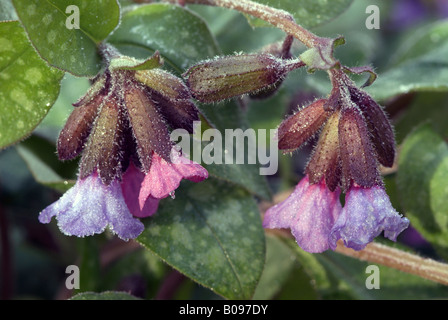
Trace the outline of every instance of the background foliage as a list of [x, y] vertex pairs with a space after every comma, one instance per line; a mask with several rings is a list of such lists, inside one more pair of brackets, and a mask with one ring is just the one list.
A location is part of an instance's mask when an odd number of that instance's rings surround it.
[[[162, 200], [157, 216], [145, 220], [146, 229], [136, 242], [125, 243], [107, 234], [81, 239], [69, 238], [60, 233], [55, 224], [42, 225], [36, 220], [40, 211], [55, 200], [72, 185], [77, 173], [77, 160], [60, 163], [55, 154], [55, 143], [58, 133], [76, 101], [89, 86], [88, 77], [95, 75], [102, 67], [95, 46], [105, 39], [125, 54], [144, 59], [158, 50], [164, 58], [166, 68], [179, 75], [195, 62], [222, 54], [258, 51], [265, 45], [284, 39], [284, 34], [260, 21], [226, 9], [192, 5], [185, 8], [163, 3], [137, 5], [131, 1], [102, 0], [93, 2], [85, 0], [0, 0], [0, 103], [0, 237], [2, 266], [0, 281], [2, 298], [29, 298], [44, 299], [67, 298], [78, 292], [77, 299], [173, 298], [178, 299], [394, 299], [447, 298], [447, 287], [381, 265], [381, 290], [367, 290], [365, 284], [367, 263], [332, 252], [308, 255], [290, 239], [264, 232], [259, 214], [275, 194], [288, 190], [300, 180], [309, 151], [307, 147], [292, 156], [280, 156], [280, 170], [275, 176], [259, 176], [257, 165], [208, 165], [211, 179], [199, 184], [183, 183], [175, 198]], [[380, 30], [368, 30], [365, 26], [367, 1], [259, 0], [292, 13], [298, 21], [320, 36], [345, 36], [346, 44], [336, 49], [335, 55], [347, 66], [373, 65], [380, 76], [368, 90], [385, 108], [394, 123], [400, 152], [397, 169], [385, 175], [388, 192], [395, 208], [410, 219], [412, 227], [401, 235], [397, 244], [385, 243], [441, 261], [448, 260], [448, 147], [446, 143], [448, 135], [448, 21], [437, 1], [377, 1], [381, 14]], [[277, 95], [262, 101], [249, 101], [245, 109], [234, 101], [211, 105], [199, 105], [204, 117], [202, 124], [220, 129], [235, 128], [274, 129], [291, 110], [329, 92], [329, 82], [324, 72], [309, 74], [302, 70], [291, 73]], [[70, 292], [65, 289], [65, 267], [72, 264], [80, 265], [82, 282], [80, 291]], [[65, 6], [76, 3], [81, 10], [81, 28], [74, 33], [65, 29]], [[304, 47], [296, 42], [293, 48], [295, 54], [302, 52]], [[174, 282], [176, 290], [166, 290]]]

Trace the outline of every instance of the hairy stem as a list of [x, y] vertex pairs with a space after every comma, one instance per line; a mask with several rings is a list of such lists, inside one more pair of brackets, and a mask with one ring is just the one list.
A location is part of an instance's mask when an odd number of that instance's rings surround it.
[[[320, 38], [311, 32], [297, 24], [291, 14], [283, 10], [277, 9], [261, 4], [248, 0], [183, 0], [182, 2], [186, 4], [198, 4], [222, 7], [235, 10], [261, 19], [286, 32], [296, 38], [308, 47], [311, 48], [316, 47], [319, 43]], [[167, 2], [174, 3], [178, 3], [178, 0], [166, 0]]]
[[419, 256], [380, 244], [376, 243], [369, 243], [364, 250], [358, 251], [345, 247], [342, 243], [338, 243], [336, 250], [336, 252], [361, 260], [380, 264], [406, 272], [444, 285], [448, 285], [448, 265], [431, 259], [419, 257]]

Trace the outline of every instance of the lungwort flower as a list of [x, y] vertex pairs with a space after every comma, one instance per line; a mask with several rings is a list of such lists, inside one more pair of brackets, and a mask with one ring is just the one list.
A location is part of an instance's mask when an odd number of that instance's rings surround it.
[[[409, 221], [398, 213], [392, 206], [385, 190], [379, 171], [379, 164], [389, 168], [393, 165], [395, 156], [395, 145], [393, 129], [382, 108], [365, 92], [354, 84], [342, 69], [332, 69], [330, 72], [333, 88], [329, 98], [317, 100], [283, 121], [278, 129], [279, 148], [288, 151], [294, 150], [318, 134], [319, 138], [305, 170], [305, 176], [290, 196], [284, 201], [267, 210], [264, 220], [264, 228], [290, 228], [299, 245], [305, 250], [311, 252], [322, 252], [328, 249], [335, 249], [338, 240], [342, 239], [345, 245], [356, 250], [362, 249], [377, 236], [383, 232], [385, 237], [395, 241], [398, 235], [409, 225]], [[343, 208], [339, 200], [341, 192], [345, 194], [345, 204]]]
[[42, 211], [38, 219], [43, 223], [49, 223], [53, 216], [57, 217], [59, 227], [63, 233], [82, 237], [103, 232], [107, 227], [123, 239], [136, 238], [143, 230], [143, 224], [138, 218], [150, 216], [156, 212], [160, 200], [173, 195], [183, 178], [198, 182], [208, 177], [208, 172], [200, 165], [182, 156], [182, 152], [174, 147], [169, 134], [169, 129], [183, 128], [191, 133], [193, 126], [193, 121], [198, 120], [198, 113], [187, 88], [180, 79], [160, 68], [161, 60], [157, 53], [146, 61], [139, 61], [121, 56], [110, 47], [103, 47], [102, 51], [108, 64], [104, 72], [96, 78], [86, 95], [74, 104], [75, 108], [71, 114], [59, 136], [57, 145], [58, 155], [61, 160], [69, 160], [81, 155], [78, 180], [59, 200]]

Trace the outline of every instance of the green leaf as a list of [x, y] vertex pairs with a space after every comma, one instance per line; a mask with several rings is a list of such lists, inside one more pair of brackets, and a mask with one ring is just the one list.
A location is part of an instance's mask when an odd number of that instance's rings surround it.
[[176, 192], [176, 198], [163, 200], [156, 215], [145, 222], [146, 228], [137, 240], [170, 265], [190, 278], [220, 295], [229, 299], [249, 299], [254, 293], [258, 281], [262, 272], [265, 259], [265, 238], [257, 205], [251, 196], [244, 190], [215, 179], [210, 178], [203, 182], [194, 184], [190, 183], [183, 184]]
[[273, 236], [266, 236], [266, 261], [262, 276], [253, 297], [254, 300], [265, 300], [273, 298], [282, 288], [293, 270], [296, 260], [294, 256], [294, 252], [285, 244], [280, 240]]
[[438, 22], [438, 23], [423, 27], [417, 31], [413, 31], [408, 40], [403, 43], [393, 58], [393, 66], [385, 72], [381, 73], [374, 85], [367, 89], [377, 99], [384, 99], [392, 97], [396, 95], [417, 91], [448, 91], [448, 22]]
[[[355, 298], [360, 299], [378, 299], [383, 300], [387, 299], [391, 300], [404, 299], [436, 299], [441, 297], [445, 297], [448, 293], [448, 287], [422, 278], [418, 276], [410, 274], [391, 268], [382, 265], [378, 265], [344, 256], [340, 254], [332, 252], [323, 253], [319, 258], [325, 266], [327, 271], [333, 273], [338, 279], [342, 280], [341, 287], [347, 287], [347, 291], [350, 291]], [[366, 289], [366, 282], [370, 283], [372, 280], [367, 278], [372, 274], [366, 268], [370, 265], [378, 266], [378, 271], [379, 289]]]
[[[253, 1], [270, 6], [274, 8], [281, 9], [290, 13], [298, 24], [305, 28], [312, 28], [326, 23], [334, 19], [346, 10], [354, 0], [333, 0], [329, 1], [325, 0], [318, 1], [314, 0], [284, 0], [280, 1], [274, 0], [255, 0]], [[268, 23], [258, 18], [248, 17], [249, 23], [254, 27], [262, 27], [271, 26]]]
[[398, 163], [399, 167], [397, 175], [397, 187], [399, 192], [399, 196], [406, 215], [410, 220], [412, 225], [433, 245], [440, 254], [446, 258], [448, 257], [448, 190], [447, 186], [448, 176], [448, 147], [445, 141], [437, 134], [433, 130], [430, 124], [426, 124], [419, 127], [408, 136], [403, 143]]
[[139, 58], [146, 58], [158, 50], [164, 59], [166, 64], [181, 74], [188, 67], [198, 61], [212, 57], [219, 53], [217, 46], [214, 39], [205, 23], [200, 17], [188, 10], [179, 6], [167, 4], [150, 4], [141, 6], [133, 10], [126, 13], [123, 17], [120, 26], [111, 36], [108, 40], [114, 45], [124, 54], [130, 55]]
[[23, 29], [18, 21], [0, 22], [0, 106], [1, 110], [0, 125], [0, 149], [8, 146], [28, 136], [33, 129], [41, 122], [56, 99], [59, 93], [60, 81], [63, 76], [63, 72], [49, 67], [37, 54], [29, 42]]
[[86, 292], [77, 294], [73, 296], [70, 300], [142, 300], [125, 292], [113, 291], [107, 291], [105, 292], [98, 293], [94, 292]]
[[255, 195], [266, 200], [271, 199], [271, 192], [265, 178], [259, 172], [260, 168], [258, 165], [246, 164], [235, 164], [237, 163], [228, 164], [222, 163], [224, 164], [213, 164], [209, 165], [203, 164], [204, 168], [206, 168], [210, 175], [214, 177], [237, 185], [244, 188]]
[[218, 42], [223, 54], [228, 55], [232, 55], [236, 52], [254, 52], [259, 50], [265, 46], [284, 39], [285, 35], [282, 30], [275, 28], [252, 28], [248, 23], [246, 18], [237, 11], [229, 10], [225, 8], [200, 5], [190, 5], [187, 7], [200, 15], [207, 23], [212, 33]]
[[382, 100], [401, 94], [418, 91], [448, 91], [448, 41], [444, 45], [418, 58], [410, 60], [383, 73], [379, 74], [378, 78], [373, 85], [365, 89], [373, 95], [375, 99]]
[[[261, 174], [259, 153], [265, 156], [270, 152], [258, 148], [259, 144], [257, 132], [253, 135], [246, 121], [244, 112], [239, 104], [234, 101], [227, 102], [229, 103], [214, 105], [199, 105], [200, 109], [214, 129], [218, 129], [222, 138], [221, 145], [219, 147], [219, 139], [216, 143], [218, 148], [221, 149], [222, 159], [220, 164], [215, 162], [208, 164], [203, 162], [203, 156], [209, 156], [209, 152], [205, 152], [206, 147], [212, 148], [211, 142], [202, 141], [202, 149], [198, 150], [199, 143], [192, 143], [193, 150], [191, 153], [193, 161], [199, 151], [202, 159], [197, 159], [208, 171], [211, 176], [236, 184], [244, 188], [253, 194], [265, 199], [271, 199], [271, 192], [265, 176]], [[257, 145], [255, 150], [253, 145], [249, 145], [248, 138], [240, 139], [234, 137], [233, 152], [233, 159], [226, 161], [226, 157], [231, 158], [227, 155], [226, 146], [226, 139], [231, 139], [231, 133], [239, 137], [245, 134], [249, 136], [255, 136]], [[244, 164], [237, 163], [237, 143], [244, 151]], [[195, 137], [198, 141], [202, 139], [202, 123], [200, 131], [198, 127], [195, 133]], [[276, 164], [274, 156], [271, 156], [268, 163], [264, 167], [272, 166], [273, 170]], [[249, 152], [250, 150], [256, 163], [253, 164], [249, 163]], [[266, 138], [273, 138], [267, 129]], [[266, 149], [270, 146], [263, 141], [261, 143], [266, 145]], [[278, 156], [278, 151], [274, 150], [276, 156]], [[225, 130], [229, 130], [227, 136]], [[241, 130], [239, 134], [237, 130]], [[201, 132], [201, 136], [197, 135]]]
[[[446, 124], [446, 119], [448, 119], [448, 92], [422, 92], [415, 95], [412, 101], [404, 113], [396, 119], [394, 127], [396, 134], [396, 139], [398, 143], [401, 143], [406, 136], [418, 125], [426, 121], [430, 121], [435, 131], [443, 137], [448, 137], [448, 127]], [[429, 109], [428, 106], [432, 106]]]
[[416, 30], [411, 30], [408, 34], [406, 38], [393, 55], [391, 59], [391, 65], [397, 65], [406, 61], [417, 58], [441, 47], [448, 41], [448, 21], [443, 20], [427, 25], [425, 25]]
[[64, 192], [74, 185], [75, 181], [72, 179], [63, 178], [63, 176], [69, 176], [74, 177], [77, 169], [76, 162], [60, 162], [57, 157], [55, 145], [42, 138], [33, 136], [16, 146], [17, 151], [25, 162], [37, 182], [61, 192]]
[[[120, 9], [116, 0], [89, 1], [85, 0], [13, 0], [17, 13], [32, 43], [43, 59], [53, 66], [78, 76], [84, 76], [93, 77], [98, 73], [101, 67], [101, 60], [97, 52], [97, 45], [107, 37], [118, 25], [120, 17]], [[72, 9], [77, 7], [79, 11], [79, 26], [75, 25], [77, 12]]]
[[320, 258], [321, 258], [322, 254], [312, 254], [303, 250], [292, 240], [288, 241], [288, 243], [295, 251], [298, 259], [305, 272], [308, 274], [314, 283], [320, 297], [324, 299], [346, 299], [353, 298], [346, 288], [342, 288], [340, 280], [334, 277], [334, 270], [327, 271]]

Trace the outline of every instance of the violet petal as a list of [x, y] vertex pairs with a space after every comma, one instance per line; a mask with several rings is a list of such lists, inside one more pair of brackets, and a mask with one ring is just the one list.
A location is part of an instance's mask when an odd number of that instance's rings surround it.
[[127, 240], [131, 238], [136, 238], [143, 230], [144, 226], [139, 220], [132, 217], [125, 202], [119, 182], [115, 180], [108, 185], [103, 184], [97, 173], [95, 172], [84, 179], [78, 180], [75, 185], [70, 189], [57, 201], [42, 211], [39, 217], [39, 221], [43, 223], [49, 223], [53, 216], [57, 217], [59, 229], [65, 234], [82, 237], [100, 233], [104, 231], [107, 226], [123, 240]]
[[371, 188], [353, 187], [347, 192], [345, 205], [331, 232], [330, 239], [331, 246], [334, 250], [338, 239], [342, 239], [347, 247], [357, 250], [362, 249], [383, 231], [385, 236], [391, 240], [396, 241], [397, 236], [405, 229], [409, 226], [409, 220], [398, 213], [392, 206], [388, 196], [383, 187], [379, 186], [374, 186]]

